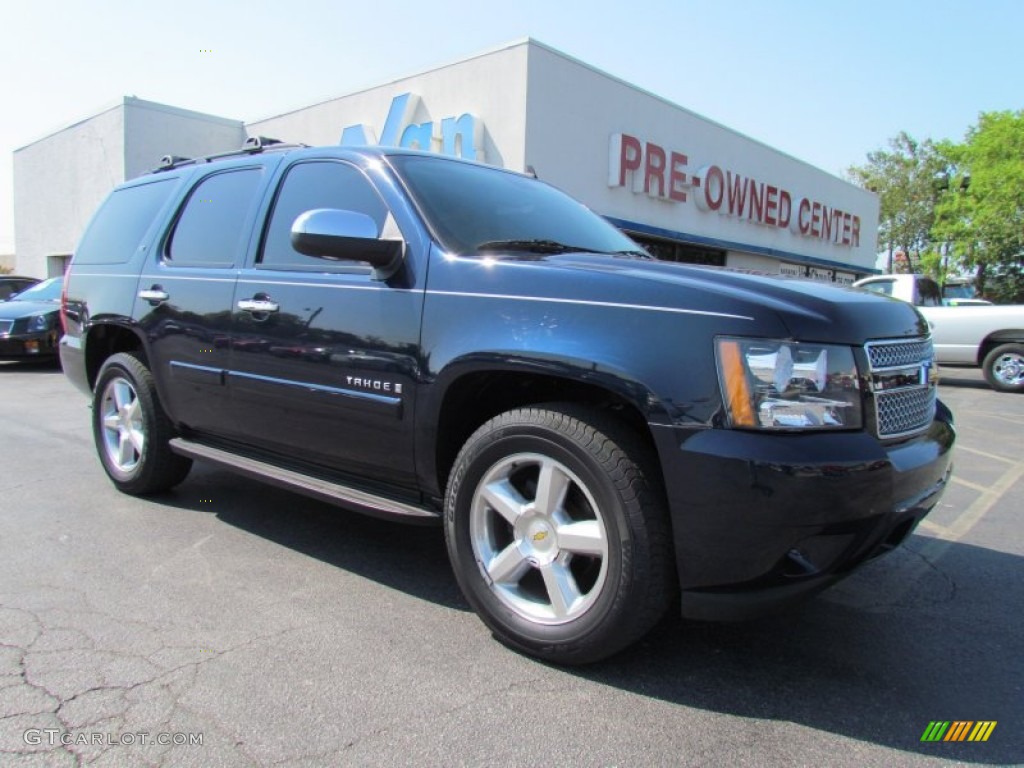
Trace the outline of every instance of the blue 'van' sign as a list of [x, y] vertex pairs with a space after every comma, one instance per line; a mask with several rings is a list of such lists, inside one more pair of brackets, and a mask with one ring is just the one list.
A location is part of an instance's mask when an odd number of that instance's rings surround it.
[[354, 124], [343, 129], [340, 144], [346, 146], [363, 146], [375, 144], [417, 149], [483, 162], [482, 122], [471, 114], [465, 113], [458, 117], [443, 118], [438, 126], [434, 121], [414, 123], [413, 118], [420, 100], [416, 94], [406, 93], [393, 97], [379, 141], [377, 141], [372, 128], [363, 124]]

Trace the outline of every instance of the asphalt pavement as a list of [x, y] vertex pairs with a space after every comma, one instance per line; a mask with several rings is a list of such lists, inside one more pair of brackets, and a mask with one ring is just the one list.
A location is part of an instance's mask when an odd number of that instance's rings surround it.
[[[87, 402], [55, 368], [0, 365], [0, 766], [345, 766], [349, 765], [608, 766], [878, 766], [1024, 763], [1024, 396], [994, 393], [975, 371], [945, 370], [940, 394], [956, 413], [959, 434], [954, 481], [940, 505], [904, 545], [797, 610], [749, 624], [712, 625], [668, 619], [646, 640], [605, 663], [581, 669], [554, 669], [497, 644], [462, 599], [448, 565], [441, 531], [375, 521], [200, 465], [175, 492], [146, 500], [121, 495], [109, 484], [94, 454]], [[996, 721], [987, 742], [920, 741], [932, 721]]]

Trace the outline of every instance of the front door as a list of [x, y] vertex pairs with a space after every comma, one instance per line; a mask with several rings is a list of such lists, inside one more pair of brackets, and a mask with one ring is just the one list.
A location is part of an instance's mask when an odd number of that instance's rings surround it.
[[370, 268], [362, 262], [342, 262], [304, 256], [290, 246], [291, 225], [300, 214], [316, 208], [343, 209], [368, 214], [378, 225], [378, 231], [397, 230], [385, 204], [363, 172], [346, 162], [327, 160], [297, 162], [287, 169], [272, 205], [255, 262], [240, 273], [233, 301], [234, 328], [228, 380], [235, 423], [240, 438], [288, 457], [389, 482], [412, 485], [414, 473], [412, 427], [423, 291], [404, 288], [402, 280], [376, 281]]

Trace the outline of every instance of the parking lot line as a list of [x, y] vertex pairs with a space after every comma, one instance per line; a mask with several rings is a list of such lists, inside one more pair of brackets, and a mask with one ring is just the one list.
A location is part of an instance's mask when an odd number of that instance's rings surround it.
[[955, 450], [968, 452], [976, 455], [1011, 464], [1016, 464], [1018, 459], [999, 455], [984, 451], [964, 445], [962, 442], [958, 442]]
[[974, 415], [990, 418], [997, 419], [1002, 422], [1008, 422], [1021, 425], [1024, 425], [1024, 419], [1015, 418], [1004, 413], [990, 413], [979, 411]]
[[982, 485], [956, 476], [952, 476], [951, 481], [957, 484], [979, 492], [984, 494], [990, 490], [990, 486]]
[[981, 492], [981, 496], [977, 499], [949, 526], [941, 526], [926, 520], [920, 526], [923, 530], [933, 533], [936, 537], [930, 539], [921, 546], [920, 554], [933, 562], [942, 556], [951, 545], [963, 539], [996, 503], [1019, 481], [1024, 477], [1024, 462], [1017, 462], [989, 487], [983, 487], [954, 477], [954, 481]]

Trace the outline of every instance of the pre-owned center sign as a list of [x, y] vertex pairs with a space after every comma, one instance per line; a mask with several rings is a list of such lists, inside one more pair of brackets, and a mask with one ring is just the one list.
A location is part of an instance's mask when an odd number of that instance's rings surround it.
[[788, 229], [796, 235], [854, 249], [860, 245], [861, 217], [823, 201], [799, 194], [776, 183], [760, 180], [714, 163], [704, 164], [692, 171], [688, 155], [623, 133], [615, 133], [610, 139], [608, 183], [610, 187], [631, 187], [632, 192], [673, 203], [685, 203], [690, 199], [702, 211], [713, 212], [765, 226]]

